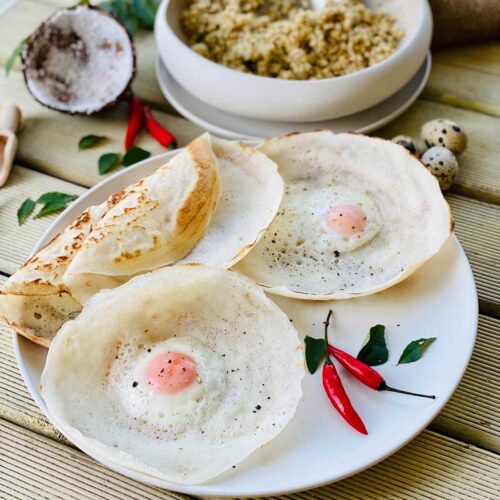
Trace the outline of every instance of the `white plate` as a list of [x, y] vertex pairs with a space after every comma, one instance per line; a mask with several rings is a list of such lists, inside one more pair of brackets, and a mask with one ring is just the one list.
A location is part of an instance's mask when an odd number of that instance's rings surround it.
[[398, 92], [378, 105], [356, 114], [331, 120], [305, 123], [279, 122], [266, 121], [240, 117], [217, 109], [203, 102], [186, 91], [169, 73], [158, 56], [156, 60], [156, 72], [159, 85], [165, 97], [178, 112], [194, 123], [208, 131], [225, 138], [232, 139], [244, 138], [257, 140], [262, 138], [286, 134], [291, 131], [298, 131], [302, 132], [320, 129], [327, 129], [336, 132], [354, 131], [361, 133], [366, 133], [381, 127], [399, 116], [415, 101], [424, 88], [429, 76], [431, 67], [431, 56], [429, 52], [424, 63], [411, 80]]
[[[357, 353], [370, 327], [378, 323], [387, 325], [386, 335], [390, 356], [389, 362], [378, 368], [390, 384], [404, 389], [438, 395], [435, 401], [369, 390], [340, 368], [346, 389], [366, 424], [370, 436], [363, 437], [348, 426], [329, 404], [323, 391], [319, 373], [306, 376], [303, 384], [304, 396], [292, 421], [278, 437], [233, 469], [205, 484], [189, 486], [170, 483], [114, 465], [89, 450], [83, 450], [115, 471], [148, 484], [196, 495], [235, 496], [266, 496], [291, 492], [332, 482], [356, 473], [376, 463], [397, 450], [417, 434], [438, 414], [457, 386], [468, 363], [474, 343], [478, 315], [476, 291], [470, 267], [461, 247], [455, 238], [451, 238], [439, 254], [403, 283], [376, 295], [338, 302], [311, 302], [275, 297], [276, 301], [292, 319], [300, 333], [318, 337], [322, 335], [322, 323], [329, 307], [334, 308], [335, 316], [331, 338], [338, 346], [352, 353]], [[169, 152], [118, 172], [89, 191], [72, 204], [50, 227], [36, 246], [34, 252], [72, 221], [87, 206], [100, 203], [110, 194], [158, 168], [174, 152]], [[47, 350], [19, 336], [13, 335], [16, 357], [26, 384], [38, 405], [51, 421], [50, 415], [40, 393], [40, 378]], [[403, 348], [412, 340], [434, 336], [438, 338], [421, 360], [412, 364], [395, 366]]]

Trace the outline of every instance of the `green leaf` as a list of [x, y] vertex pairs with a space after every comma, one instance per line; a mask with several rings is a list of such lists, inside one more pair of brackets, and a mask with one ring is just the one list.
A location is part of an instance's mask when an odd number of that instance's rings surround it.
[[116, 153], [105, 153], [99, 158], [98, 163], [98, 170], [100, 175], [106, 174], [117, 166], [120, 162], [120, 154]]
[[25, 45], [27, 44], [28, 38], [25, 38], [16, 46], [10, 55], [5, 65], [5, 75], [8, 76], [17, 58], [19, 58]]
[[40, 210], [36, 215], [35, 218], [39, 218], [43, 216], [60, 210], [64, 208], [71, 202], [79, 197], [75, 195], [58, 192], [47, 192], [39, 197], [35, 202], [39, 204], [43, 204], [43, 206]]
[[136, 146], [132, 146], [125, 154], [122, 161], [122, 165], [126, 167], [143, 160], [149, 157], [151, 153], [143, 149]]
[[34, 218], [36, 219], [44, 216], [58, 211], [66, 207], [68, 202], [61, 199], [57, 200], [51, 201], [43, 205], [43, 206], [40, 210], [35, 216]]
[[100, 136], [91, 134], [85, 136], [81, 138], [78, 144], [78, 148], [81, 150], [88, 149], [99, 145], [106, 140], [106, 136]]
[[41, 210], [36, 214], [35, 218], [38, 218], [66, 207], [68, 203], [78, 198], [78, 196], [59, 192], [47, 192], [39, 197], [35, 202], [29, 198], [25, 200], [18, 210], [17, 214], [19, 225], [23, 224], [34, 209], [36, 204], [43, 204]]
[[319, 339], [306, 336], [304, 340], [305, 346], [305, 354], [306, 364], [308, 369], [311, 374], [315, 373], [322, 359], [326, 354], [326, 345], [324, 339]]
[[115, 13], [115, 2], [111, 1], [105, 1], [98, 4], [96, 5], [100, 8], [113, 15], [117, 15]]
[[61, 202], [68, 203], [78, 198], [78, 195], [75, 195], [58, 192], [47, 192], [39, 197], [35, 202], [39, 204], [44, 204], [56, 202]]
[[435, 337], [433, 338], [429, 338], [427, 339], [423, 338], [410, 342], [405, 348], [398, 362], [398, 364], [412, 363], [420, 359], [423, 355], [427, 349], [436, 339]]
[[120, 18], [121, 15], [126, 15], [129, 9], [128, 4], [128, 0], [123, 1], [119, 0], [110, 0], [108, 1], [104, 1], [98, 4], [97, 6], [102, 9], [115, 16], [116, 17]]
[[28, 197], [21, 205], [18, 210], [17, 213], [18, 222], [19, 226], [23, 224], [31, 213], [32, 213], [35, 207], [36, 203]]
[[108, 12], [120, 20], [124, 25], [132, 37], [136, 33], [138, 26], [138, 20], [135, 15], [131, 10], [130, 5], [130, 0], [113, 0], [109, 1], [104, 1], [97, 6]]
[[120, 20], [124, 25], [127, 30], [132, 37], [136, 34], [138, 27], [138, 22], [136, 18], [131, 16], [132, 15], [126, 15], [121, 17], [120, 16]]
[[370, 366], [377, 366], [386, 363], [389, 356], [385, 340], [385, 327], [382, 325], [375, 325], [370, 330], [368, 341], [363, 346], [357, 356], [357, 359]]
[[131, 11], [136, 17], [140, 26], [147, 29], [153, 29], [156, 12], [160, 1], [154, 0], [132, 0], [131, 5]]

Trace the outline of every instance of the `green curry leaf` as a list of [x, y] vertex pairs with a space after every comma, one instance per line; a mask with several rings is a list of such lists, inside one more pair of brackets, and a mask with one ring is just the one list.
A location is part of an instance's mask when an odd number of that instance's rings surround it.
[[16, 61], [21, 55], [22, 51], [28, 40], [29, 39], [25, 38], [16, 46], [10, 55], [5, 65], [5, 75], [8, 76], [12, 68]]
[[78, 195], [67, 194], [60, 192], [47, 192], [39, 197], [35, 202], [39, 204], [44, 204], [58, 202], [68, 203], [78, 198]]
[[33, 211], [35, 207], [36, 203], [28, 197], [21, 205], [18, 210], [17, 213], [18, 222], [19, 226], [22, 225]]
[[370, 366], [377, 366], [387, 362], [389, 355], [385, 340], [385, 326], [381, 325], [375, 325], [370, 329], [368, 341], [363, 346], [357, 356], [357, 359]]
[[120, 20], [124, 25], [133, 37], [139, 27], [146, 29], [153, 29], [155, 17], [160, 1], [158, 0], [107, 0], [98, 4], [99, 7], [105, 10]]
[[39, 212], [35, 216], [35, 218], [39, 218], [52, 213], [59, 211], [67, 206], [71, 202], [78, 198], [78, 196], [59, 192], [49, 192], [40, 196], [36, 202], [43, 205]]
[[101, 155], [98, 161], [98, 170], [100, 175], [104, 175], [116, 167], [120, 162], [121, 156], [117, 153], [106, 153]]
[[48, 192], [43, 194], [35, 201], [29, 198], [28, 198], [22, 203], [17, 212], [17, 216], [19, 225], [23, 224], [35, 208], [36, 204], [42, 204], [43, 206], [35, 216], [34, 218], [39, 218], [62, 209], [66, 207], [71, 202], [78, 198], [78, 196], [59, 192]]
[[433, 338], [429, 338], [427, 339], [423, 338], [410, 342], [405, 348], [398, 362], [398, 366], [400, 364], [412, 363], [420, 359], [428, 348], [436, 339], [435, 337]]
[[101, 144], [106, 140], [106, 136], [101, 136], [90, 134], [81, 138], [78, 144], [78, 147], [80, 150], [89, 149], [93, 147], [97, 146]]
[[43, 205], [43, 206], [40, 210], [35, 216], [34, 218], [36, 219], [44, 216], [58, 211], [66, 207], [68, 203], [62, 200], [54, 200], [56, 201], [49, 202]]
[[122, 165], [126, 167], [143, 160], [149, 157], [151, 153], [141, 148], [136, 146], [132, 146], [125, 154], [122, 161]]
[[325, 340], [306, 336], [304, 340], [305, 346], [305, 354], [306, 364], [308, 369], [311, 374], [315, 373], [321, 361], [326, 354], [326, 347]]
[[159, 4], [158, 0], [131, 0], [131, 11], [136, 17], [140, 26], [147, 29], [153, 29], [156, 12]]

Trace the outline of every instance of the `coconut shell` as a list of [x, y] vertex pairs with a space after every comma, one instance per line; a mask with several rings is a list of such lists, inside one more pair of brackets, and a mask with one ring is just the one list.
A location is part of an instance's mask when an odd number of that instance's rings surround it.
[[[90, 115], [113, 107], [130, 94], [132, 82], [136, 72], [136, 55], [133, 41], [125, 26], [115, 17], [106, 11], [94, 6], [82, 5], [58, 10], [46, 20], [30, 35], [22, 52], [22, 69], [26, 86], [36, 101], [48, 108], [61, 112], [77, 115]], [[89, 15], [90, 11], [94, 25], [89, 24], [89, 30], [96, 27], [96, 12], [101, 16], [107, 28], [114, 27], [116, 39], [109, 38], [102, 34], [107, 30], [98, 29], [94, 38], [100, 37], [99, 45], [93, 46], [87, 42], [92, 39], [92, 32], [88, 31], [83, 37], [73, 29], [60, 28], [58, 24], [65, 13], [69, 13], [75, 22], [77, 16]], [[125, 61], [129, 72], [117, 81], [113, 82], [113, 69], [120, 57], [129, 57], [129, 61]], [[94, 87], [100, 93], [92, 103], [92, 97], [87, 97], [86, 105], [79, 101], [74, 84], [87, 92]], [[90, 70], [87, 65], [96, 63], [91, 52], [100, 50], [98, 62], [101, 67], [94, 75], [86, 75]], [[65, 58], [60, 64], [62, 70], [60, 74], [49, 69], [55, 53]], [[102, 64], [106, 63], [105, 54], [109, 56], [109, 70], [102, 71]], [[108, 97], [102, 89], [115, 84], [118, 88], [111, 88]], [[68, 75], [74, 67], [75, 59], [79, 66], [72, 75]], [[120, 65], [118, 71], [127, 69]], [[110, 25], [109, 20], [116, 24]]]

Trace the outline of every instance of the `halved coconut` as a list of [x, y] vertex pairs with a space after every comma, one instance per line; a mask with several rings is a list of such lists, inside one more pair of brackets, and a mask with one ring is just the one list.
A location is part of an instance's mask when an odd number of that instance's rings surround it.
[[28, 89], [36, 100], [45, 106], [62, 112], [89, 115], [116, 104], [128, 91], [135, 72], [135, 55], [133, 43], [127, 30], [118, 20], [102, 9], [89, 6], [79, 6], [71, 8], [60, 9], [38, 27], [28, 40], [22, 54], [24, 76]]

